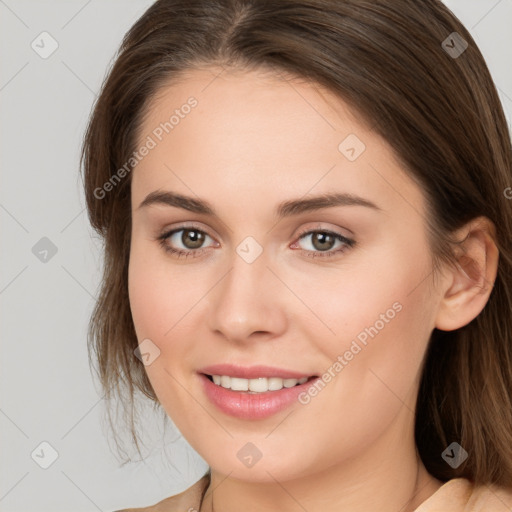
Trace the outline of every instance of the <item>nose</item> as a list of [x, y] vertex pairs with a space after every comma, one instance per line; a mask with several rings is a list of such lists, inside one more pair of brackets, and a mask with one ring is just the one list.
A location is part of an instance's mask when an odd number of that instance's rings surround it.
[[287, 304], [286, 288], [276, 276], [276, 269], [271, 269], [264, 251], [256, 260], [250, 263], [246, 261], [235, 252], [230, 261], [231, 266], [218, 283], [208, 295], [208, 325], [212, 332], [232, 342], [243, 343], [262, 337], [271, 338], [277, 337], [285, 331], [287, 325], [286, 302]]

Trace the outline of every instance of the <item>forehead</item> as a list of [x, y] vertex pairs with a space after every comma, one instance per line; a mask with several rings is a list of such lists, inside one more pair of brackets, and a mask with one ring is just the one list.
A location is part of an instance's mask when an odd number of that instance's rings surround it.
[[[179, 115], [181, 110], [188, 110], [185, 104], [193, 98], [198, 102], [192, 110], [193, 117], [203, 125], [209, 122], [216, 121], [216, 126], [209, 126], [211, 138], [221, 127], [225, 129], [231, 127], [234, 134], [240, 135], [256, 131], [259, 139], [263, 138], [262, 128], [271, 128], [274, 135], [281, 134], [280, 142], [287, 135], [298, 136], [300, 132], [325, 137], [338, 130], [341, 120], [344, 129], [351, 128], [355, 131], [367, 131], [364, 121], [358, 113], [351, 110], [350, 106], [333, 93], [319, 84], [309, 81], [304, 78], [273, 72], [266, 69], [247, 71], [209, 67], [200, 69], [188, 70], [180, 74], [167, 85], [160, 88], [150, 101], [145, 113], [143, 131], [146, 132], [169, 118], [175, 112]], [[173, 130], [173, 136], [178, 137], [181, 130]]]
[[[187, 71], [177, 82], [162, 88], [149, 104], [139, 135], [139, 147], [150, 137], [156, 145], [135, 168], [132, 178], [133, 202], [139, 204], [149, 192], [159, 189], [178, 190], [187, 195], [210, 196], [212, 191], [222, 199], [244, 195], [247, 205], [257, 196], [275, 204], [287, 196], [296, 197], [312, 192], [319, 193], [337, 191], [363, 195], [376, 202], [379, 196], [383, 210], [404, 193], [413, 202], [421, 203], [421, 193], [399, 166], [389, 145], [370, 129], [344, 101], [319, 85], [301, 79], [258, 72], [224, 71], [220, 68]], [[357, 159], [351, 158], [350, 150], [355, 148]]]

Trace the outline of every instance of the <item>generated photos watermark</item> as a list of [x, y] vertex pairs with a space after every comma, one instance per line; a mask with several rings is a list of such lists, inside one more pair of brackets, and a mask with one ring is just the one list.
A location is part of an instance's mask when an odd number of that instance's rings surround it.
[[197, 99], [192, 96], [178, 109], [174, 109], [174, 114], [170, 116], [168, 120], [159, 124], [146, 139], [140, 148], [133, 152], [126, 162], [100, 187], [95, 188], [93, 193], [96, 199], [101, 200], [119, 184], [123, 178], [127, 176], [150, 152], [153, 149], [162, 141], [165, 135], [170, 133], [198, 104]]
[[330, 382], [353, 360], [355, 356], [361, 352], [368, 344], [369, 338], [373, 339], [403, 308], [402, 304], [397, 301], [392, 304], [391, 308], [388, 308], [385, 313], [381, 313], [379, 319], [375, 321], [373, 325], [364, 329], [353, 339], [349, 348], [342, 354], [338, 355], [333, 364], [312, 384], [304, 391], [298, 395], [298, 401], [304, 405], [310, 403], [311, 399], [319, 394], [325, 387]]

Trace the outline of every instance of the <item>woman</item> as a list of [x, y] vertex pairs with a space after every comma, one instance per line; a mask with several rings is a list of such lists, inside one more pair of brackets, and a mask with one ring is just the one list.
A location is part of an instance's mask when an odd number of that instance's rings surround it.
[[101, 294], [91, 321], [90, 340], [107, 396], [133, 408], [135, 392], [142, 392], [166, 413], [211, 469], [196, 485], [145, 510], [266, 511], [502, 511], [512, 509], [512, 201], [512, 156], [510, 135], [496, 89], [478, 47], [462, 25], [440, 1], [290, 0], [159, 0], [129, 30], [95, 105], [83, 146], [84, 182], [90, 221], [105, 240], [105, 270]]

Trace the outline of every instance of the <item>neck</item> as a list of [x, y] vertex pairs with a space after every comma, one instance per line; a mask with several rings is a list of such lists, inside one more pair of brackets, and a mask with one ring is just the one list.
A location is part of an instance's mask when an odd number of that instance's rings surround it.
[[[269, 482], [253, 482], [224, 475], [212, 468], [210, 482], [201, 507], [201, 512], [233, 512], [241, 510], [252, 512], [264, 510], [271, 512], [297, 512], [305, 510], [309, 512], [366, 512], [373, 509], [382, 512], [412, 512], [443, 484], [427, 472], [417, 453], [412, 428], [403, 429], [403, 418], [397, 418], [384, 435], [355, 458], [343, 461], [320, 471], [289, 480], [278, 479], [270, 476], [278, 472], [273, 468], [268, 468]], [[405, 407], [402, 414], [411, 414]]]

